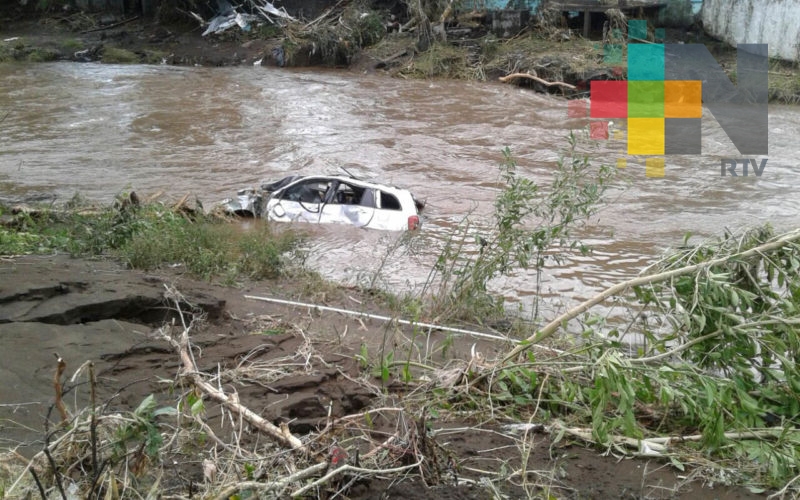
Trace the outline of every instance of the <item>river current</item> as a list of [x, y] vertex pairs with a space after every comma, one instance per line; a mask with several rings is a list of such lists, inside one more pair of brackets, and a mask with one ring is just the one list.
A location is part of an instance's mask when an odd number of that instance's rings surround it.
[[[0, 196], [4, 201], [67, 200], [77, 192], [91, 201], [110, 202], [117, 193], [133, 189], [143, 198], [162, 190], [166, 198], [197, 197], [207, 209], [239, 188], [293, 173], [341, 173], [340, 166], [359, 176], [408, 188], [427, 203], [421, 232], [397, 249], [399, 235], [339, 226], [310, 228], [308, 264], [329, 278], [349, 284], [370, 281], [380, 267], [380, 283], [394, 291], [419, 290], [452, 228], [469, 213], [478, 227], [490, 220], [503, 147], [509, 147], [518, 164], [518, 172], [546, 186], [573, 130], [593, 162], [613, 165], [625, 155], [625, 140], [593, 141], [586, 134], [587, 119], [570, 117], [566, 100], [495, 82], [414, 81], [340, 71], [248, 67], [216, 68], [56, 63], [0, 67]], [[702, 156], [667, 156], [664, 178], [647, 178], [641, 159], [629, 158], [604, 206], [580, 234], [594, 252], [569, 258], [547, 271], [543, 291], [554, 309], [564, 307], [634, 275], [660, 255], [664, 248], [681, 244], [687, 232], [698, 238], [720, 234], [724, 227], [734, 229], [769, 222], [780, 230], [800, 226], [798, 145], [800, 108], [770, 106], [770, 152], [762, 176], [720, 176], [720, 158], [742, 158], [707, 110], [703, 118]], [[527, 309], [536, 290], [533, 273], [521, 273], [492, 283], [509, 301]], [[617, 119], [611, 131], [624, 138], [625, 122]]]

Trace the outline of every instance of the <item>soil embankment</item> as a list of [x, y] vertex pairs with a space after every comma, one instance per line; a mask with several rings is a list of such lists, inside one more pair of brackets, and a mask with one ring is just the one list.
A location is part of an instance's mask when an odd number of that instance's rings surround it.
[[[174, 404], [180, 357], [157, 333], [180, 321], [175, 303], [166, 296], [166, 286], [181, 291], [180, 310], [206, 318], [193, 329], [192, 339], [198, 370], [212, 376], [236, 367], [269, 366], [301, 371], [237, 384], [238, 401], [270, 421], [285, 424], [298, 436], [321, 429], [329, 419], [355, 414], [373, 405], [399, 406], [409, 387], [394, 381], [383, 387], [378, 376], [365, 374], [357, 356], [361, 349], [377, 354], [385, 342], [395, 348], [406, 340], [403, 333], [382, 323], [337, 314], [244, 299], [244, 294], [291, 295], [291, 283], [262, 282], [237, 290], [184, 278], [176, 271], [153, 273], [131, 271], [111, 261], [81, 260], [59, 255], [4, 258], [0, 261], [0, 384], [3, 388], [1, 411], [3, 447], [31, 453], [41, 448], [46, 428], [54, 428], [58, 422], [53, 387], [57, 353], [67, 364], [64, 401], [72, 412], [87, 404], [85, 376], [72, 376], [87, 361], [94, 361], [98, 380], [97, 397], [106, 412], [130, 412], [151, 394], [163, 405]], [[458, 465], [461, 477], [479, 479], [474, 471], [518, 466], [522, 451], [528, 454], [527, 470], [553, 475], [552, 489], [562, 498], [693, 498], [710, 495], [720, 499], [761, 498], [740, 489], [703, 487], [701, 477], [690, 482], [681, 472], [656, 460], [616, 460], [565, 439], [555, 446], [547, 434], [533, 434], [530, 449], [519, 450], [519, 437], [502, 422], [478, 423], [466, 416], [455, 420], [429, 417], [428, 426], [442, 435], [436, 441]], [[418, 480], [393, 485], [373, 478], [352, 486], [349, 498], [425, 497], [430, 498], [484, 498], [485, 490], [476, 486], [429, 488]], [[375, 311], [364, 296], [353, 290], [330, 290], [305, 298], [334, 306]], [[203, 481], [202, 464], [189, 459], [163, 487], [177, 491]], [[467, 358], [473, 342], [459, 338], [447, 354], [454, 358]], [[513, 496], [525, 495], [525, 490], [513, 482], [495, 486]], [[207, 402], [208, 422], [221, 422], [219, 408]], [[478, 347], [490, 357], [495, 355], [488, 344]], [[257, 438], [254, 432], [242, 437], [245, 443]], [[381, 419], [373, 421], [379, 432]]]
[[[485, 13], [471, 12], [456, 15], [446, 23], [440, 23], [429, 37], [421, 37], [419, 30], [396, 31], [397, 20], [385, 11], [362, 12], [356, 8], [341, 7], [340, 3], [311, 23], [282, 28], [267, 24], [245, 31], [234, 27], [220, 33], [203, 35], [204, 28], [186, 14], [182, 22], [165, 25], [140, 17], [89, 16], [82, 13], [67, 13], [31, 20], [12, 10], [0, 14], [0, 60], [89, 62], [219, 66], [249, 65], [264, 66], [334, 66], [361, 73], [378, 71], [405, 78], [439, 78], [496, 80], [570, 97], [587, 97], [591, 80], [624, 79], [626, 71], [626, 50], [618, 54], [608, 52], [607, 47], [624, 46], [626, 16], [620, 12], [609, 14], [611, 22], [606, 34], [595, 33], [588, 39], [582, 37], [562, 19], [544, 17], [537, 23], [522, 26], [520, 33], [510, 38], [500, 38], [492, 34]], [[704, 36], [701, 24], [697, 22], [685, 28], [664, 29], [664, 43], [700, 43], [705, 44], [735, 82], [736, 51], [726, 43]], [[794, 104], [800, 101], [797, 64], [773, 61], [770, 69], [769, 102]], [[360, 22], [355, 31], [348, 26]]]
[[[264, 325], [303, 315], [303, 311], [287, 312], [280, 307], [243, 299], [242, 290], [215, 286], [182, 277], [175, 272], [164, 275], [128, 270], [111, 261], [80, 260], [61, 255], [2, 259], [0, 263], [0, 350], [3, 360], [3, 418], [21, 425], [17, 429], [29, 438], [41, 437], [23, 430], [43, 429], [45, 415], [51, 413], [56, 353], [67, 362], [69, 374], [86, 361], [96, 362], [103, 395], [113, 406], [134, 407], [149, 394], [161, 392], [160, 381], [175, 379], [178, 366], [178, 355], [155, 334], [162, 325], [180, 323], [179, 309], [185, 312], [185, 320], [200, 319], [193, 341], [202, 348], [201, 368], [211, 370], [217, 366], [234, 364], [249, 354], [251, 360], [286, 356], [296, 352], [303, 339], [277, 326], [264, 332]], [[320, 397], [336, 402], [337, 413], [357, 411], [369, 403], [369, 396], [337, 378], [336, 369], [328, 368], [311, 377], [279, 382], [270, 391], [254, 390], [253, 396], [267, 402], [270, 418], [291, 421], [293, 426], [305, 430], [327, 414], [327, 409], [320, 404]], [[346, 371], [353, 361], [332, 353], [328, 361]], [[184, 299], [177, 304], [166, 297], [167, 286], [178, 290]], [[273, 402], [275, 394], [285, 396], [285, 400]], [[12, 424], [5, 427], [12, 432], [16, 426]]]

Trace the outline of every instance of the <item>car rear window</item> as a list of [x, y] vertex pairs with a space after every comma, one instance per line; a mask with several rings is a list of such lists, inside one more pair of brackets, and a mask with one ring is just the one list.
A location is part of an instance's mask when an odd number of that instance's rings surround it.
[[400, 203], [398, 199], [394, 195], [381, 191], [381, 208], [391, 210], [401, 210], [402, 208]]

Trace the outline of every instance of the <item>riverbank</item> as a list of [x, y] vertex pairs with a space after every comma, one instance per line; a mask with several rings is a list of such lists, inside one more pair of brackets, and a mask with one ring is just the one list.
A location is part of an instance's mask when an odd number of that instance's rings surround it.
[[[611, 56], [601, 40], [584, 39], [573, 29], [555, 24], [532, 23], [514, 37], [498, 38], [488, 29], [482, 16], [475, 12], [458, 15], [443, 33], [422, 45], [417, 31], [385, 31], [383, 14], [371, 11], [367, 19], [345, 9], [341, 14], [366, 20], [354, 40], [330, 38], [332, 34], [320, 34], [310, 31], [296, 33], [291, 29], [264, 25], [246, 32], [234, 27], [218, 34], [203, 35], [203, 27], [191, 21], [166, 26], [136, 17], [125, 19], [75, 14], [44, 17], [37, 20], [24, 20], [7, 13], [2, 21], [3, 36], [0, 42], [0, 61], [44, 61], [65, 60], [85, 62], [220, 66], [333, 66], [361, 73], [380, 73], [403, 78], [441, 78], [475, 80], [501, 80], [543, 92], [555, 93], [569, 97], [588, 97], [589, 81], [596, 79], [624, 79], [626, 51]], [[799, 65], [775, 60], [771, 62], [769, 77], [769, 98], [772, 103], [796, 104], [800, 101], [800, 69]], [[736, 50], [724, 43], [704, 36], [697, 25], [688, 28], [665, 30], [665, 43], [704, 43], [731, 78], [735, 80]]]
[[[61, 429], [64, 475], [88, 482], [66, 466], [77, 463], [94, 473], [103, 485], [133, 487], [132, 476], [117, 480], [117, 470], [136, 470], [139, 490], [168, 488], [177, 495], [192, 496], [200, 485], [212, 489], [234, 482], [265, 485], [317, 465], [316, 459], [338, 464], [344, 449], [348, 466], [370, 471], [342, 473], [310, 495], [347, 489], [350, 498], [369, 498], [389, 485], [376, 470], [393, 469], [402, 495], [479, 498], [498, 493], [513, 497], [550, 495], [563, 498], [650, 497], [760, 497], [746, 488], [719, 488], [719, 483], [753, 483], [740, 474], [749, 467], [791, 472], [791, 456], [770, 446], [791, 444], [795, 437], [788, 419], [784, 429], [773, 424], [792, 408], [781, 400], [793, 395], [789, 386], [767, 378], [754, 389], [746, 377], [733, 389], [721, 379], [683, 371], [684, 363], [666, 364], [657, 348], [641, 357], [658, 357], [658, 364], [627, 367], [613, 342], [597, 344], [597, 349], [576, 348], [570, 359], [555, 359], [545, 350], [497, 372], [486, 361], [503, 357], [511, 346], [432, 333], [430, 351], [418, 331], [330, 314], [312, 306], [266, 306], [243, 295], [279, 297], [390, 316], [400, 314], [366, 290], [332, 287], [315, 280], [265, 278], [216, 292], [216, 286], [190, 279], [173, 260], [157, 271], [135, 272], [112, 261], [72, 259], [51, 251], [44, 257], [4, 256], [3, 303], [7, 306], [12, 343], [22, 337], [38, 341], [8, 347], [23, 370], [21, 395], [29, 393], [24, 348], [36, 349], [41, 409], [49, 405], [56, 363], [50, 350], [68, 359], [69, 396], [67, 414], [87, 424], [88, 393], [86, 370], [71, 378], [82, 358], [98, 358], [98, 397], [102, 401], [101, 438], [90, 437], [91, 424]], [[701, 331], [681, 351], [714, 336], [712, 347], [700, 349], [699, 362], [708, 362], [705, 353], [729, 357], [747, 352], [740, 339], [759, 339], [772, 318], [739, 321], [737, 315], [760, 310], [736, 305], [753, 297], [753, 284], [714, 282], [713, 303], [701, 312], [724, 322], [727, 332]], [[202, 373], [243, 405], [304, 441], [302, 452], [290, 453], [218, 404], [189, 378], [175, 375], [183, 368], [183, 373]], [[178, 339], [184, 330], [174, 303], [183, 311], [197, 305], [209, 318], [190, 327], [197, 367], [188, 370], [171, 340]], [[74, 323], [77, 335], [50, 326], [53, 318]], [[20, 416], [31, 399], [9, 407], [12, 421]], [[37, 435], [45, 434], [41, 411], [33, 419]], [[92, 463], [91, 442], [100, 443], [100, 462]], [[687, 390], [700, 379], [709, 396]], [[667, 442], [670, 454], [642, 446]], [[583, 444], [596, 438], [610, 444], [584, 449]], [[110, 342], [92, 352], [91, 342], [99, 337]], [[785, 349], [780, 339], [769, 339], [770, 350]], [[601, 452], [636, 458], [609, 461]], [[47, 341], [72, 338], [66, 349]], [[758, 301], [773, 301], [775, 284]], [[787, 306], [778, 317], [783, 321], [795, 310]], [[723, 305], [733, 315], [712, 316]], [[716, 278], [734, 275], [725, 270], [708, 274]], [[434, 461], [414, 469], [419, 457]], [[454, 373], [463, 384], [447, 386]], [[21, 473], [27, 485], [34, 492], [33, 479]], [[786, 253], [787, 268], [796, 257]], [[416, 474], [404, 479], [407, 466]], [[414, 318], [409, 306], [402, 317]], [[48, 475], [47, 464], [37, 470]], [[641, 435], [656, 439], [639, 442]], [[52, 412], [51, 427], [59, 418]], [[130, 420], [142, 425], [125, 427]]]

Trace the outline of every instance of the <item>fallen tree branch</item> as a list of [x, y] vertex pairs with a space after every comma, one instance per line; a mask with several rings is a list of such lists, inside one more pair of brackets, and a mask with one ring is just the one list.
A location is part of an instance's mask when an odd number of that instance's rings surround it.
[[178, 342], [162, 332], [163, 336], [179, 353], [183, 365], [182, 376], [190, 380], [192, 384], [213, 400], [217, 402], [229, 410], [241, 416], [252, 425], [266, 434], [282, 446], [295, 450], [302, 450], [304, 446], [300, 439], [293, 435], [286, 426], [276, 426], [240, 403], [206, 381], [199, 372], [192, 359], [189, 346], [189, 329], [185, 327]]
[[348, 471], [357, 473], [377, 475], [380, 474], [391, 474], [405, 471], [420, 466], [423, 460], [422, 458], [418, 462], [409, 465], [388, 469], [368, 469], [352, 466], [348, 464], [342, 466], [329, 472], [324, 476], [309, 484], [291, 493], [292, 498], [300, 496], [311, 489], [323, 484], [338, 475]]
[[215, 497], [215, 500], [226, 500], [241, 490], [255, 490], [261, 493], [273, 491], [280, 491], [293, 482], [304, 479], [324, 470], [328, 467], [328, 462], [322, 462], [296, 472], [282, 479], [267, 483], [262, 483], [254, 481], [245, 481], [228, 487]]
[[506, 76], [498, 78], [500, 82], [507, 83], [512, 80], [517, 78], [521, 78], [530, 79], [547, 86], [559, 86], [567, 88], [571, 90], [575, 90], [577, 88], [575, 86], [567, 83], [558, 81], [554, 82], [550, 82], [548, 81], [528, 73], [513, 73]]
[[634, 287], [668, 280], [675, 277], [694, 273], [701, 270], [726, 263], [735, 259], [742, 259], [759, 254], [780, 249], [788, 244], [800, 239], [800, 229], [786, 234], [772, 241], [747, 250], [743, 252], [656, 274], [638, 277], [615, 285], [562, 314], [553, 320], [514, 348], [501, 360], [500, 365], [505, 364], [538, 343], [554, 334], [562, 325], [578, 316], [594, 306], [613, 296], [618, 295], [629, 289]]

